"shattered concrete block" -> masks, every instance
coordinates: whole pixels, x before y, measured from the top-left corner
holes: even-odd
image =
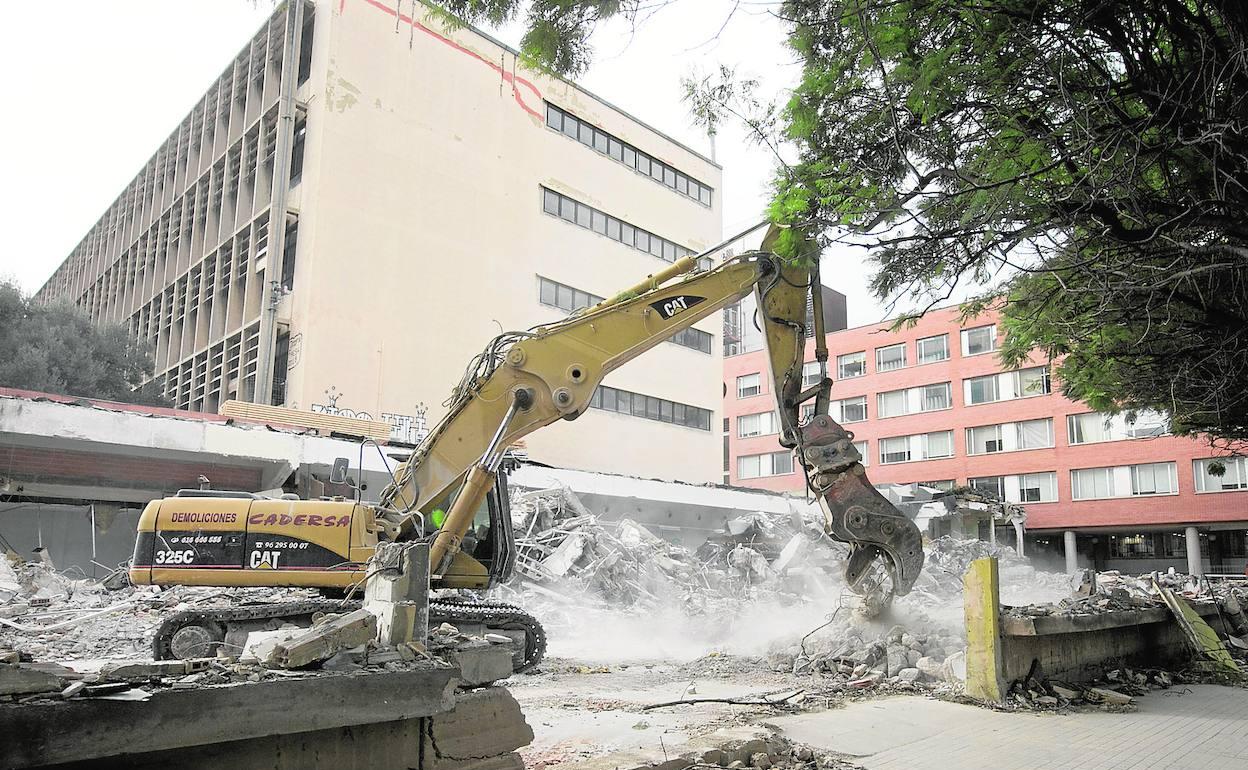
[[[1072,701],[1081,697],[1081,692],[1075,689],[1066,687],[1061,685],[1050,682],[1049,686],[1055,694],[1061,697]]]
[[[451,660],[460,670],[460,680],[463,686],[476,687],[509,678],[513,672],[512,656],[508,649],[482,641],[471,641],[462,643],[449,651]]]
[[[751,766],[760,770],[769,770],[773,764],[770,756],[764,752],[757,752],[751,756],[750,761]]]
[[[943,663],[936,660],[930,657],[925,656],[918,659],[915,667],[923,674],[927,677],[935,680],[939,680],[943,679]]]
[[[81,693],[86,689],[87,685],[84,681],[79,680],[71,683],[61,691],[60,696],[63,699],[69,699]]]
[[[1107,704],[1120,705],[1130,704],[1134,699],[1129,695],[1112,690],[1096,687],[1087,689],[1087,694]]]
[[[157,661],[120,661],[104,665],[99,672],[99,681],[143,681],[156,677],[180,676],[206,669],[213,659],[196,659]]]
[[[366,609],[359,609],[347,614],[327,616],[305,632],[289,639],[278,643],[270,654],[263,661],[266,666],[290,669],[301,668],[326,659],[338,652],[365,644],[377,635],[378,618]]]
[[[896,676],[901,670],[910,666],[908,655],[908,649],[898,644],[890,644],[887,651],[886,664],[886,670],[889,676]]]
[[[410,641],[425,642],[428,633],[429,563],[429,546],[425,543],[385,543],[379,545],[368,563],[370,578],[366,586],[363,606],[377,617],[377,641],[384,646],[391,646]]]
[[[65,685],[63,679],[55,674],[27,664],[0,664],[0,696],[30,694],[46,692],[61,692]]]
[[[903,682],[908,682],[912,683],[917,681],[922,677],[922,672],[917,668],[904,668],[898,672],[897,677]]]

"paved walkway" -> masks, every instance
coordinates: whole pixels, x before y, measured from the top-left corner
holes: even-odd
[[[871,770],[973,769],[998,770],[1148,770],[1167,768],[1242,769],[1248,767],[1248,690],[1207,685],[1153,692],[1137,699],[1138,712],[1121,714],[1101,712],[1067,714],[1005,713],[911,696],[856,703],[844,709],[769,719],[794,740],[857,757],[853,761]]]

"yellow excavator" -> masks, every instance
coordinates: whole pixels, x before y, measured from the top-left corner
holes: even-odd
[[[339,499],[275,499],[239,492],[191,490],[149,503],[142,515],[129,575],[134,584],[225,586],[290,586],[342,591],[366,581],[365,566],[378,542],[428,541],[431,589],[484,589],[509,578],[515,555],[502,464],[506,448],[528,434],[561,419],[574,420],[585,412],[605,375],[702,319],[754,291],[769,358],[781,426],[780,444],[792,449],[823,512],[826,534],[850,545],[845,580],[877,611],[912,587],[923,565],[921,535],[911,520],[871,487],[849,433],[828,416],[830,386],[818,267],[785,261],[765,250],[732,257],[712,269],[697,272],[697,257],[686,257],[627,290],[556,323],[496,336],[473,361],[452,394],[446,415],[397,471],[375,505]],[[250,604],[183,612],[165,621],[156,634],[153,651],[158,659],[213,655],[218,645],[238,643],[238,634],[276,620],[310,623],[314,613],[342,609],[342,599]],[[514,605],[440,598],[430,601],[430,622],[480,626],[511,634],[517,642],[516,669],[530,668],[542,658],[546,638],[538,621]],[[802,377],[810,324],[821,381],[804,390]],[[801,405],[813,400],[816,409],[802,422]]]

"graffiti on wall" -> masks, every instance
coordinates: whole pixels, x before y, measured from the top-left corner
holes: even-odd
[[[332,385],[324,391],[327,403],[315,403],[310,406],[312,412],[365,420],[379,420],[389,423],[391,431],[390,440],[413,444],[418,444],[428,435],[427,406],[423,403],[417,404],[413,414],[396,413],[383,411],[375,418],[372,413],[338,405],[343,395]]]

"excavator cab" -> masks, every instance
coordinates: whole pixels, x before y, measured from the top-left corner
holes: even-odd
[[[514,566],[514,537],[511,517],[506,473],[500,473],[491,489],[477,508],[470,527],[464,534],[459,551],[449,566],[441,575],[431,575],[431,585],[435,588],[460,588],[485,589],[507,581],[511,576]],[[463,489],[462,484],[433,506],[425,521],[425,535],[431,538],[444,522],[445,511],[449,510]]]

